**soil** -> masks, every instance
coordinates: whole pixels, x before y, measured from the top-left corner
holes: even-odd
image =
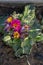
[[[32,58],[30,60],[32,61],[30,61],[31,65],[43,65],[43,42],[37,42],[37,43],[33,45],[30,56]]]

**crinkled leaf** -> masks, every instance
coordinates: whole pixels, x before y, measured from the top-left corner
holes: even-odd
[[[15,52],[20,48],[21,44],[21,40],[19,39],[14,39],[13,42],[13,46],[12,46]]]
[[[30,25],[30,24],[35,17],[35,8],[31,9],[29,8],[32,6],[27,6],[29,5],[25,6],[24,15],[23,13],[22,22],[23,22]]]
[[[3,41],[6,42],[12,39],[11,38],[9,35],[5,35],[7,36],[4,36]]]
[[[3,40],[6,44],[7,45],[12,46],[12,42],[13,43],[11,38],[8,34],[7,36],[4,36]]]
[[[15,39],[14,37],[13,42],[13,44],[20,44],[21,43],[21,39]]]
[[[38,29],[32,29],[34,30],[30,30],[29,34],[31,38],[32,36],[32,39],[35,39],[39,32],[39,31],[36,30]],[[40,30],[40,29],[39,28],[39,30]]]
[[[38,20],[36,19],[35,18],[33,25],[32,24],[31,29],[40,29],[41,27]]]
[[[36,41],[43,41],[43,34],[40,35],[36,37]]]
[[[19,57],[23,54],[22,49],[23,48],[19,48],[15,53],[15,56],[18,57]]]
[[[36,19],[35,19],[33,24],[32,24],[30,32],[29,30],[29,35],[34,39],[35,39],[37,35],[41,32],[41,27],[38,20]]]
[[[22,43],[21,44],[22,49],[23,47],[23,54],[29,54],[30,50],[32,46],[31,44],[31,40],[27,37],[27,39],[26,37]]]
[[[10,40],[6,42],[6,45],[8,45],[12,47],[13,45],[12,40]]]

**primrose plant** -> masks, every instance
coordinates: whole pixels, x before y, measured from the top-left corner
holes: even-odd
[[[43,42],[43,34],[41,34],[41,27],[38,21],[35,16],[35,7],[30,5],[26,5],[25,8],[24,12],[21,14],[18,13],[18,14],[15,12],[14,11],[11,15],[10,13],[10,16],[8,16],[4,23],[2,24],[4,24],[3,27],[3,33],[4,31],[3,36],[3,42],[7,45],[8,45],[13,48],[15,56],[18,57],[22,56],[24,54],[30,54],[31,49],[33,45],[34,43],[35,45],[36,39],[38,41],[42,40]]]

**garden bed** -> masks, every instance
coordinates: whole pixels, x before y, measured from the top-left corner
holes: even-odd
[[[0,32],[0,65],[28,65],[27,58],[26,59],[25,54],[23,58],[18,58],[14,56],[14,53],[12,48],[4,44],[3,45],[2,36],[3,36]],[[29,60],[31,65],[43,65],[43,42],[35,42],[37,43],[33,45],[32,50],[30,54],[29,56],[28,54],[28,60]],[[20,7],[14,8],[10,8],[10,10],[8,6],[8,8],[4,7],[6,8],[1,7],[0,11],[1,9],[0,13],[1,11],[1,14],[0,15],[5,16],[7,15],[8,16],[15,10],[16,10],[18,14],[18,12],[22,13],[24,11],[24,7],[23,6],[22,11]],[[36,17],[39,21],[40,24],[41,21],[43,16],[42,12],[43,12],[41,8],[41,7],[36,7]],[[7,8],[9,10],[6,10]],[[43,34],[43,29],[42,32]],[[11,13],[10,11],[11,9]],[[37,12],[38,10],[38,14]],[[40,16],[41,14],[41,18]],[[20,8],[20,9],[19,10],[19,8]],[[21,10],[21,11],[20,12],[20,10]],[[3,11],[4,12],[2,12],[2,11]],[[6,14],[5,12],[6,11]],[[2,22],[3,22],[3,21],[2,20]],[[43,8],[43,7],[42,7],[42,8]]]

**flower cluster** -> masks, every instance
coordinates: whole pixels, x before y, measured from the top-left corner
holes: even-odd
[[[12,31],[12,34],[13,38],[24,38],[28,36],[28,32],[30,28],[30,26],[26,24],[22,25],[20,20],[19,19],[15,19],[11,16],[7,18],[5,22],[6,23],[5,26],[4,30],[8,32],[9,34],[9,31]]]

